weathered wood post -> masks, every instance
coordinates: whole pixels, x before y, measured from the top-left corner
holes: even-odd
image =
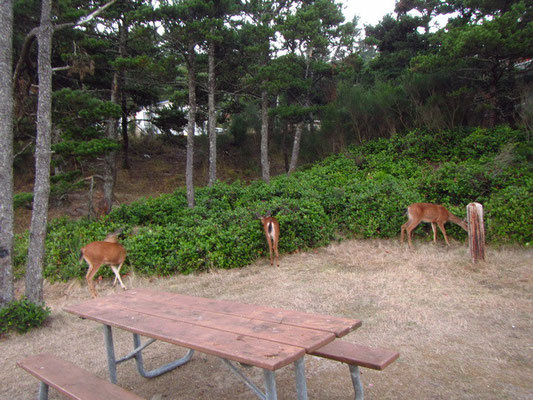
[[[483,206],[478,203],[471,203],[467,205],[467,219],[468,227],[469,245],[473,264],[480,260],[485,261],[485,234],[483,216]]]

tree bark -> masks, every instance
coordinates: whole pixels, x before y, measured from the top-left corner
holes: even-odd
[[[217,150],[216,123],[215,100],[215,92],[216,88],[215,79],[215,44],[213,39],[209,40],[208,57],[208,124],[209,146],[209,174],[208,185],[213,186],[217,179],[216,174]]]
[[[13,83],[11,79],[12,73],[12,55],[13,15],[13,0],[3,0],[0,5],[0,45],[3,50],[0,54],[0,101],[0,221],[0,309],[14,300],[13,263],[13,231],[14,221],[13,198]]]
[[[270,183],[270,168],[268,154],[268,145],[269,127],[268,104],[268,93],[266,89],[263,89],[261,93],[261,156],[262,178],[266,183]]]
[[[194,139],[196,119],[196,74],[195,45],[193,41],[191,41],[188,46],[188,80],[189,102],[187,133],[187,145],[186,168],[186,186],[188,206],[189,208],[193,208],[195,204],[194,197],[194,183],[193,178],[194,166],[193,162],[194,156]]]
[[[116,178],[116,163],[117,153],[115,149],[104,156],[104,162],[103,175],[104,179],[103,188],[104,198],[109,212],[112,208],[114,195],[114,189]],[[106,133],[106,137],[111,140],[116,141],[117,139],[117,119],[111,116],[107,122]],[[111,93],[111,102],[116,104],[118,100],[118,85],[119,75],[118,71],[114,71]]]
[[[293,146],[289,168],[288,173],[289,175],[295,171],[297,166],[299,154],[301,140],[304,123],[305,122],[301,121],[296,124],[295,134],[294,137]]]
[[[293,147],[290,164],[288,172],[289,176],[293,171],[294,172],[297,166],[300,148],[302,134],[305,121],[303,120],[297,123],[294,138]],[[310,67],[311,65],[311,60],[313,53],[313,47],[310,47],[307,52],[306,63],[305,80],[311,79],[312,81],[313,74]],[[310,89],[308,88],[305,92],[304,107],[308,108],[310,104]]]
[[[35,156],[36,160],[33,209],[30,227],[30,238],[26,276],[26,296],[29,301],[38,304],[43,304],[43,279],[42,270],[44,262],[45,244],[48,215],[48,206],[50,187],[51,134],[52,71],[51,62],[51,52],[53,29],[50,17],[52,0],[42,0],[41,18],[38,36],[38,68],[39,88],[37,114],[37,136]]]
[[[129,161],[129,142],[127,118],[128,117],[126,85],[126,73],[123,67],[120,71],[120,89],[121,105],[122,115],[121,120],[122,134],[123,162],[122,166],[125,170],[130,168]],[[120,26],[120,33],[119,54],[121,58],[125,58],[127,55],[127,50],[126,45],[127,43],[128,29],[124,20],[123,20]]]

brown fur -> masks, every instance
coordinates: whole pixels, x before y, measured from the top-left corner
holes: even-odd
[[[102,265],[110,265],[115,275],[113,286],[115,286],[118,279],[122,288],[127,290],[120,277],[120,270],[126,258],[126,251],[124,247],[118,243],[118,233],[114,233],[109,235],[108,235],[104,241],[96,241],[88,244],[81,249],[80,263],[83,258],[89,266],[86,279],[90,292],[93,298],[97,297],[97,293],[93,281],[95,275]]]
[[[278,245],[280,232],[279,223],[275,218],[270,216],[262,217],[260,219],[263,225],[264,230],[266,238],[269,248],[270,255],[271,265],[273,265],[273,253],[275,253],[276,264],[279,268],[279,264],[278,257],[279,257],[278,250]]]
[[[412,240],[411,242],[412,231],[422,222],[427,222],[431,223],[433,232],[433,241],[436,242],[436,226],[438,226],[443,234],[445,240],[448,246],[449,243],[444,225],[447,221],[452,222],[462,227],[466,231],[468,230],[466,221],[462,220],[451,213],[442,205],[427,203],[412,203],[407,210],[408,220],[401,228],[401,244],[404,240],[404,233],[407,232],[409,247],[412,248]]]

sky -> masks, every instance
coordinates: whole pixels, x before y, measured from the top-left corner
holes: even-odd
[[[347,21],[350,21],[354,15],[359,15],[359,26],[362,27],[365,25],[376,25],[386,14],[393,13],[396,1],[397,0],[340,0],[345,6],[343,11]]]

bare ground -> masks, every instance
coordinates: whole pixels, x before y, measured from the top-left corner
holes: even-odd
[[[147,287],[186,294],[239,301],[361,319],[364,326],[346,336],[345,340],[394,349],[400,352],[400,359],[381,372],[364,369],[362,378],[367,399],[533,399],[533,251],[522,248],[488,248],[486,263],[471,265],[466,247],[456,241],[450,248],[419,241],[411,252],[396,241],[351,240],[310,252],[282,256],[280,268],[273,268],[264,260],[242,269],[168,278],[146,278],[130,274],[125,280],[127,287]],[[100,325],[65,313],[61,308],[90,298],[85,282],[74,281],[60,284],[45,284],[45,301],[52,310],[51,318],[43,327],[25,335],[13,334],[0,340],[2,359],[0,374],[0,399],[30,399],[36,396],[38,385],[35,379],[15,366],[18,359],[39,352],[52,352],[104,378],[107,372],[102,329]],[[139,376],[132,361],[118,366],[118,383],[148,399],[253,399],[253,393],[238,380],[220,360],[197,352],[191,362],[159,378],[148,380]],[[348,368],[338,363],[313,357],[306,357],[309,399],[354,399]],[[178,347],[156,343],[144,353],[147,367],[170,361],[183,353]],[[279,399],[296,398],[293,367],[289,366],[276,372]],[[117,356],[131,350],[131,335],[115,330]],[[99,295],[112,294],[111,281],[105,280],[98,285]],[[254,368],[245,370],[260,384],[262,372]],[[51,389],[50,399],[60,398]]]

